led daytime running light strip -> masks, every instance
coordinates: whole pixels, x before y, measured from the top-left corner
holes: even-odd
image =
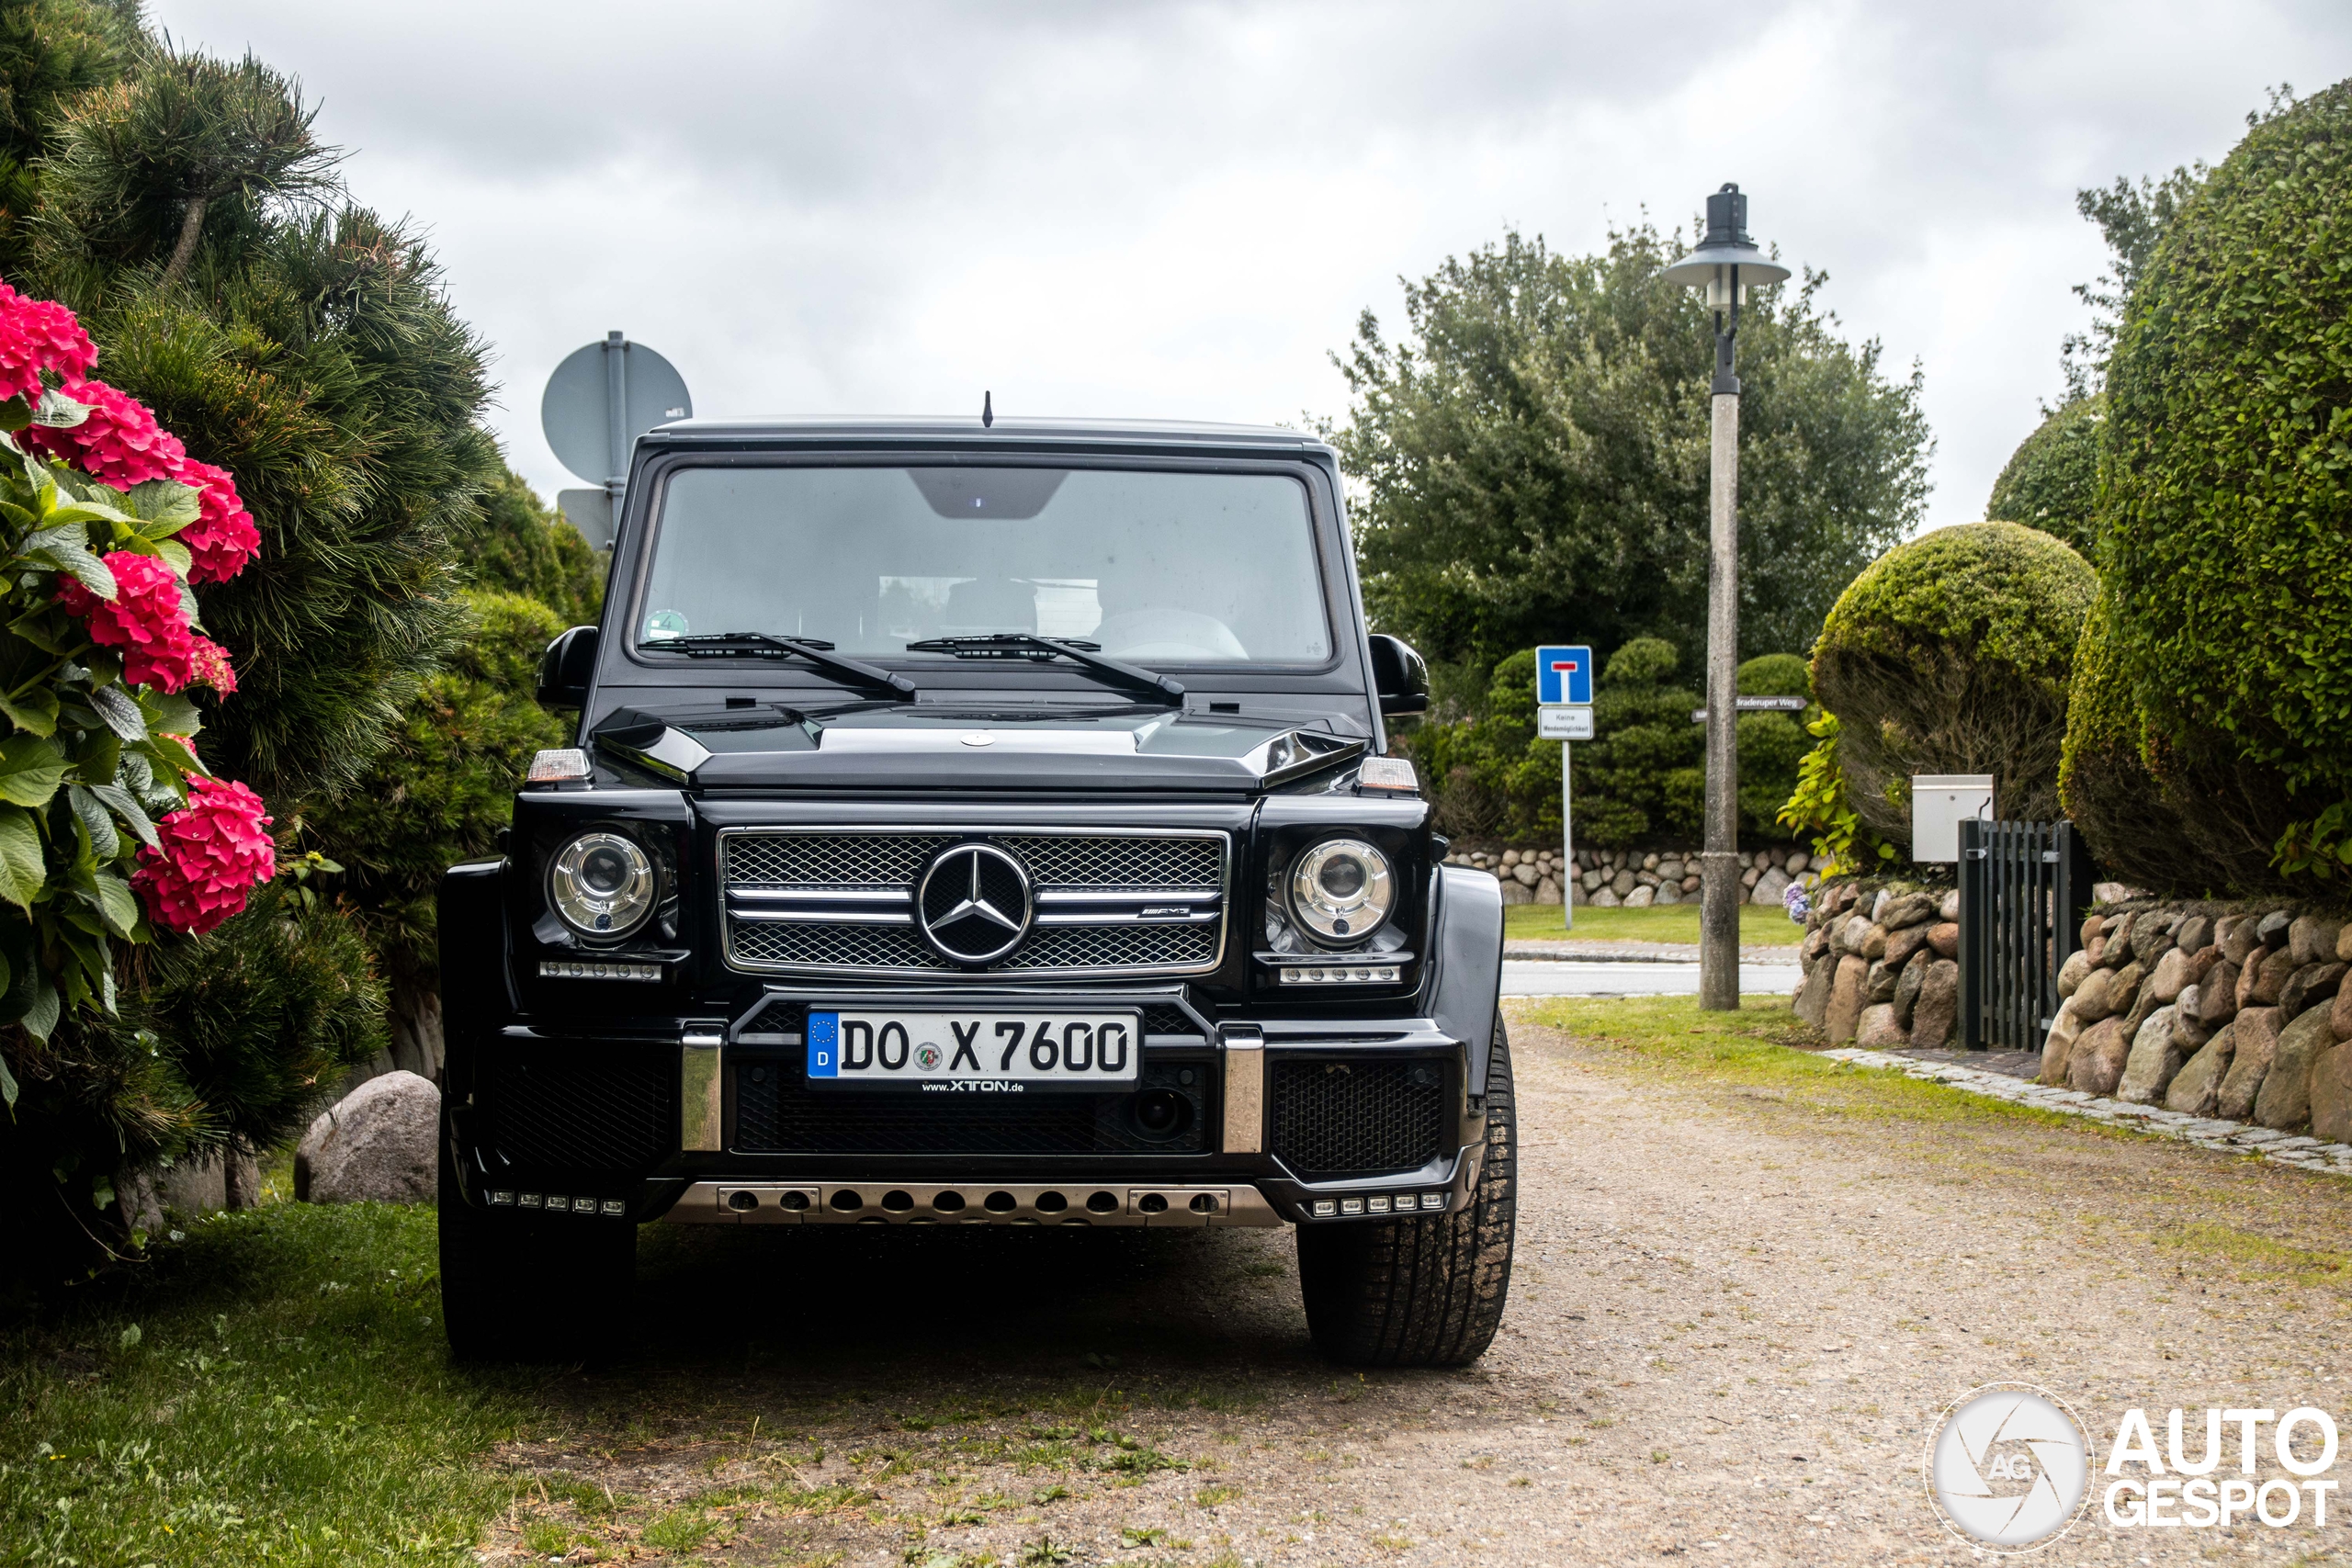
[[[662,977],[662,966],[657,964],[577,960],[541,960],[538,972],[541,978],[619,980],[658,983]]]
[[[1417,1211],[1442,1212],[1448,1204],[1448,1194],[1442,1191],[1316,1199],[1308,1206],[1312,1217],[1322,1218],[1410,1213]]]
[[[1393,964],[1328,966],[1286,966],[1280,970],[1283,986],[1368,983],[1382,984],[1400,983],[1401,966]]]
[[[483,1198],[488,1206],[514,1207],[543,1212],[623,1216],[628,1213],[628,1203],[624,1199],[584,1196],[548,1195],[533,1192],[519,1192],[510,1190],[485,1190]]]

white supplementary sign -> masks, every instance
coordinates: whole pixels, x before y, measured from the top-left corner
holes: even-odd
[[[1592,740],[1595,734],[1592,709],[1588,706],[1548,705],[1538,708],[1539,739],[1567,741]]]

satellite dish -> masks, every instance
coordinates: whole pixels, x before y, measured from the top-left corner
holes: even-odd
[[[559,506],[593,545],[604,548],[611,544],[615,506],[625,488],[630,453],[637,438],[658,424],[692,416],[691,400],[682,377],[667,359],[645,344],[629,343],[620,331],[568,355],[551,375],[542,399],[542,427],[548,443],[567,468],[598,489],[560,492]]]

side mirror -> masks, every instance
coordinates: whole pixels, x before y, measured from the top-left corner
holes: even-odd
[[[549,644],[542,659],[537,682],[537,700],[548,707],[578,709],[584,706],[594,669],[599,641],[599,628],[594,626],[578,626],[566,630]]]
[[[1381,713],[1386,716],[1426,715],[1430,705],[1427,663],[1414,649],[1396,637],[1371,633],[1369,639],[1374,682]]]

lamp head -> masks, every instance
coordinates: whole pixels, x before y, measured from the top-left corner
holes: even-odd
[[[1782,282],[1792,276],[1791,270],[1768,258],[1747,232],[1747,197],[1735,183],[1728,183],[1707,198],[1707,227],[1701,247],[1663,270],[1667,280],[1704,289],[1710,310],[1727,310],[1733,302],[1733,268],[1737,268],[1737,288],[1741,300],[1749,288]]]

